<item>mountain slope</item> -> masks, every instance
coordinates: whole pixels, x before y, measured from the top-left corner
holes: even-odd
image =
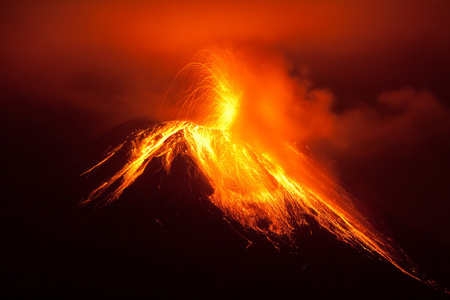
[[[36,195],[27,201],[46,203],[26,215],[16,209],[17,215],[21,221],[16,228],[19,238],[9,244],[4,293],[10,297],[116,298],[165,298],[192,295],[202,298],[242,297],[301,297],[315,299],[344,298],[366,298],[397,297],[413,299],[445,299],[445,295],[403,274],[391,265],[342,243],[312,220],[308,220],[309,226],[295,232],[296,247],[276,240],[270,242],[265,236],[244,228],[232,220],[224,218],[223,213],[210,202],[207,196],[213,192],[192,160],[181,157],[175,158],[169,175],[162,167],[160,159],[153,159],[142,174],[116,201],[104,207],[93,204],[77,208],[76,203],[90,191],[101,179],[117,169],[117,163],[125,158],[120,155],[87,178],[80,178],[76,167],[97,159],[104,144],[120,143],[129,130],[149,125],[141,123],[129,123],[108,133],[87,151],[81,154],[78,161],[56,182],[68,182],[50,192]],[[277,241],[279,249],[274,246]]]

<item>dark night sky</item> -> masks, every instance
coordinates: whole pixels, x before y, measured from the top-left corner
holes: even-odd
[[[262,53],[268,61],[255,61],[260,64],[273,64],[283,70],[285,79],[301,89],[307,78],[310,91],[322,91],[330,101],[322,101],[321,96],[309,100],[295,95],[290,105],[301,107],[301,112],[293,117],[292,136],[308,144],[318,158],[322,161],[370,207],[374,206],[400,220],[409,227],[431,236],[444,245],[450,247],[450,174],[450,35],[449,2],[443,0],[421,1],[322,1],[233,1],[229,2],[191,1],[180,3],[174,0],[154,5],[143,1],[3,1],[0,5],[0,137],[1,141],[2,185],[9,199],[4,199],[5,206],[10,206],[15,195],[32,195],[39,187],[34,178],[47,176],[105,132],[120,123],[137,118],[154,118],[160,103],[177,71],[199,50],[215,45]]]

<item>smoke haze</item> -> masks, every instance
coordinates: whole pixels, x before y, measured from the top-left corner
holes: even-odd
[[[268,134],[262,142],[277,138],[305,143],[325,163],[344,179],[355,184],[374,196],[376,202],[410,224],[449,242],[449,190],[445,187],[448,180],[450,123],[450,81],[450,29],[447,1],[378,1],[370,3],[358,1],[287,1],[237,1],[233,3],[202,1],[151,3],[143,1],[65,1],[57,4],[52,1],[14,1],[1,3],[0,58],[2,137],[4,142],[19,144],[18,152],[26,159],[28,147],[38,144],[43,157],[57,156],[58,152],[91,141],[113,126],[134,118],[156,118],[161,102],[176,74],[198,51],[213,46],[236,49],[251,75],[243,79],[246,106],[243,120],[249,131],[262,129]]]

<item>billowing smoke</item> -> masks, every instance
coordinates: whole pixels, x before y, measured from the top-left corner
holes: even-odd
[[[162,101],[175,75],[198,51],[214,45],[224,49],[229,47],[242,53],[242,63],[249,75],[243,79],[244,115],[236,126],[246,127],[243,133],[255,137],[251,131],[264,129],[266,136],[256,138],[255,142],[268,144],[274,139],[297,141],[308,146],[339,175],[355,178],[362,173],[382,174],[390,169],[384,157],[389,157],[391,162],[407,159],[414,160],[433,155],[432,148],[444,153],[447,146],[439,142],[449,137],[449,54],[450,26],[445,1],[378,1],[373,3],[349,1],[285,1],[252,2],[170,1],[151,3],[144,1],[65,1],[56,4],[52,1],[29,2],[25,1],[1,2],[0,50],[2,103],[1,108],[5,129],[9,120],[19,119],[32,127],[46,128],[49,139],[61,139],[70,145],[72,140],[83,141],[94,139],[113,126],[130,119],[144,117],[156,118]],[[449,211],[439,201],[437,211]],[[436,171],[432,178],[439,178],[442,171]]]
[[[278,53],[292,62],[292,71],[298,70],[301,63],[310,67],[317,83],[345,96],[357,97],[366,102],[364,97],[387,88],[396,89],[409,84],[420,85],[434,79],[430,86],[441,92],[440,87],[433,86],[446,74],[436,74],[435,69],[447,55],[449,33],[442,30],[448,21],[441,1],[425,4],[421,1],[380,1],[376,4],[324,1],[264,1],[257,4],[243,1],[228,3],[202,1],[151,3],[144,1],[66,1],[56,4],[52,1],[35,3],[24,1],[11,1],[2,3],[2,84],[40,100],[70,106],[102,116],[93,123],[106,123],[101,129],[138,115],[147,114],[152,115],[155,107],[166,91],[174,75],[196,52],[212,45],[246,47]],[[338,103],[348,103],[347,97],[341,97]],[[369,91],[360,91],[367,86]]]

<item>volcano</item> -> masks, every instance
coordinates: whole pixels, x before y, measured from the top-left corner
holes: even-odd
[[[250,74],[235,61],[231,51],[205,50],[198,54],[197,61],[189,64],[179,72],[173,83],[173,87],[183,86],[176,81],[185,81],[189,84],[179,92],[182,96],[175,108],[176,118],[133,133],[123,142],[111,148],[98,163],[81,175],[88,175],[125,152],[127,157],[125,161],[114,163],[119,167],[115,173],[101,180],[99,185],[80,204],[84,205],[102,198],[105,205],[119,199],[122,195],[141,175],[153,159],[159,159],[162,168],[169,174],[176,159],[180,156],[193,163],[192,178],[202,178],[206,187],[203,192],[214,206],[220,209],[226,218],[238,222],[245,228],[264,234],[273,245],[278,248],[279,241],[295,244],[292,238],[296,231],[308,225],[311,218],[339,240],[379,256],[392,264],[405,274],[431,285],[436,283],[417,272],[407,256],[386,237],[371,225],[359,211],[351,197],[324,168],[285,135],[286,127],[270,122],[276,117],[283,117],[276,110],[276,95],[248,99]],[[265,136],[264,128],[276,128],[269,137]],[[249,118],[249,112],[257,116]],[[276,138],[274,133],[282,137]],[[161,108],[163,112],[169,109]]]
[[[0,299],[97,298],[219,298],[392,299],[448,299],[450,284],[450,185],[450,42],[450,21],[447,1],[390,1],[339,3],[329,1],[235,1],[172,1],[155,1],[1,1],[0,95]]]
[[[177,76],[173,85],[175,103],[168,92],[161,109],[169,120],[163,122],[143,121],[128,122],[110,131],[87,150],[69,158],[58,172],[51,171],[47,182],[39,184],[41,193],[27,194],[21,205],[31,205],[33,213],[20,215],[21,210],[13,205],[9,218],[33,229],[6,240],[18,246],[8,255],[15,258],[6,281],[19,285],[5,290],[25,296],[86,297],[175,297],[191,295],[204,298],[240,296],[253,297],[305,296],[309,298],[330,298],[335,297],[358,298],[394,296],[427,298],[444,296],[443,292],[434,281],[414,264],[398,245],[369,222],[354,200],[320,164],[300,145],[287,140],[284,134],[287,122],[282,127],[272,123],[278,116],[276,98],[265,96],[252,101],[244,96],[252,93],[247,84],[254,81],[233,59],[213,51],[204,51],[199,54],[200,61],[189,64]],[[30,243],[22,249],[22,239]],[[28,202],[28,197],[40,199]],[[422,242],[430,239],[421,237]]]
[[[86,178],[79,178],[80,170],[98,160],[107,145],[114,147],[123,143],[124,138],[137,130],[157,126],[154,122],[136,121],[121,125],[106,134],[84,152],[60,173],[46,193],[34,196],[33,201],[41,203],[34,213],[23,216],[16,222],[24,222],[21,228],[31,226],[25,240],[29,243],[24,245],[16,241],[4,265],[8,275],[7,288],[2,290],[10,297],[119,298],[180,297],[195,296],[199,298],[252,297],[303,297],[312,299],[331,298],[362,298],[398,297],[412,299],[446,299],[444,294],[404,274],[387,262],[338,240],[311,217],[307,218],[308,226],[292,235],[295,245],[269,239],[263,234],[245,227],[225,214],[208,199],[213,191],[195,162],[187,156],[177,155],[173,160],[170,173],[165,172],[163,158],[153,158],[134,182],[124,190],[119,199],[103,207],[93,201],[82,207],[78,206],[79,199],[88,193],[104,179],[116,173],[120,165],[127,161],[127,148],[132,146],[128,143],[109,160]],[[428,245],[435,243],[431,238],[420,236]],[[412,230],[397,222],[397,227],[404,231]],[[23,238],[24,234],[17,230],[18,236]]]

